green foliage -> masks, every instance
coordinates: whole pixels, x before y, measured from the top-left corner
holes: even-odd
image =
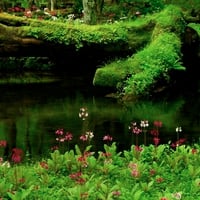
[[[192,28],[196,31],[197,31],[197,32],[200,38],[200,24],[195,23],[191,23],[187,25]]]
[[[147,200],[161,199],[163,197],[170,198],[177,195],[181,195],[181,198],[188,200],[198,199],[200,192],[199,185],[200,181],[199,177],[200,173],[199,164],[200,159],[199,154],[200,150],[200,146],[195,143],[194,147],[182,145],[173,150],[169,145],[149,146],[143,146],[137,158],[135,152],[135,145],[131,146],[130,150],[117,153],[117,147],[115,142],[109,145],[104,145],[106,153],[100,152],[97,158],[92,155],[87,154],[87,166],[78,169],[79,162],[76,158],[83,154],[78,150],[75,154],[73,150],[67,151],[63,154],[56,150],[48,160],[44,166],[37,162],[16,166],[6,167],[6,171],[4,171],[4,176],[0,181],[0,192],[1,198],[14,200],[23,199],[29,200],[34,199],[48,199],[50,195],[54,199],[102,199],[106,199]],[[92,147],[89,146],[85,148],[88,150]],[[4,167],[1,163],[0,170]],[[71,163],[71,167],[69,169],[69,163]],[[28,183],[25,179],[29,179]],[[63,166],[58,168],[58,165]],[[67,170],[63,170],[67,167]]]
[[[152,38],[154,38],[161,34],[165,32],[171,32],[176,33],[179,37],[184,32],[186,24],[185,20],[184,22],[183,14],[180,8],[173,5],[169,5],[159,13],[156,14],[152,16],[154,18],[155,16],[156,24],[155,28],[152,34]]]
[[[162,87],[168,85],[170,82],[170,73],[174,70],[182,70],[186,69],[181,65],[181,47],[180,34],[184,31],[185,26],[180,9],[176,7],[170,5],[161,12],[151,16],[150,19],[156,23],[155,27],[152,34],[151,42],[131,57],[124,61],[119,61],[111,63],[102,68],[99,68],[96,72],[93,83],[97,85],[102,85],[108,82],[108,86],[116,87],[119,93],[126,95],[148,96],[151,93],[158,87]],[[110,81],[105,82],[106,79]]]
[[[181,44],[179,38],[175,34],[171,33],[164,33],[159,36],[148,46],[141,51],[137,53],[133,59],[133,63],[137,63],[138,65],[136,68],[137,72],[132,75],[126,82],[125,93],[134,93],[138,95],[142,95],[147,96],[152,90],[158,83],[166,85],[170,81],[169,72],[172,70],[182,70],[186,69],[180,64],[180,46]],[[140,68],[140,73],[139,71]]]
[[[9,192],[7,193],[11,200],[22,200],[27,199],[27,198],[32,191],[33,187],[33,186],[27,189],[23,189],[23,188],[15,192],[14,194]]]
[[[103,44],[103,45],[119,43],[120,42],[126,42],[127,40],[127,31],[125,27],[121,26],[118,24],[111,26],[107,24],[101,25],[93,25],[93,26],[82,24],[77,24],[65,23],[67,24],[56,22],[50,21],[40,22],[32,20],[31,25],[30,27],[24,27],[23,29],[24,35],[42,39],[42,40],[47,41],[55,42],[62,44],[69,45],[73,45],[78,49],[76,50],[80,49],[83,45],[89,44],[87,45],[94,44]],[[51,29],[53,25],[54,29]]]
[[[200,7],[199,0],[187,0],[189,1],[181,0],[167,0],[167,3],[170,4],[176,5],[180,7],[184,10],[188,10],[196,8],[194,9],[200,9]]]
[[[14,72],[23,73],[23,71],[29,71],[27,70],[38,71],[50,71],[53,67],[53,63],[49,61],[50,60],[46,57],[19,57],[21,58],[15,57],[9,57],[5,58],[1,58],[0,61],[0,70],[8,72]]]

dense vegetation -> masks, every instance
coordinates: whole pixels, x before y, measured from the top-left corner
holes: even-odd
[[[76,145],[75,150],[67,150],[64,154],[58,150],[54,150],[51,154],[49,158],[44,158],[36,162],[31,161],[23,163],[22,159],[21,150],[16,148],[13,153],[11,162],[1,160],[0,165],[0,173],[1,177],[0,184],[0,195],[1,199],[24,200],[42,199],[43,200],[50,199],[83,200],[111,200],[115,199],[128,200],[174,200],[178,199],[191,200],[195,200],[199,198],[200,192],[200,181],[199,156],[200,148],[198,144],[193,147],[178,144],[173,148],[169,145],[157,145],[143,146],[132,145],[130,150],[126,150],[118,152],[115,142],[104,145],[104,151],[99,151],[97,155],[91,151],[91,146],[87,146],[83,151]],[[68,141],[71,139],[68,136]]]
[[[199,5],[197,1],[192,1],[183,5],[181,1],[167,1],[157,0],[153,1],[118,1],[111,5],[111,2],[105,1],[101,15],[100,13],[98,24],[92,26],[85,24],[80,16],[77,18],[70,14],[67,18],[61,12],[49,13],[47,20],[37,20],[44,19],[45,14],[38,15],[39,12],[33,11],[34,15],[23,17],[14,17],[11,15],[0,15],[1,24],[0,29],[9,34],[1,36],[2,41],[6,40],[11,41],[18,37],[27,38],[35,38],[52,43],[63,44],[67,46],[73,46],[78,51],[86,47],[89,48],[96,46],[100,49],[106,50],[108,54],[112,51],[117,52],[123,51],[128,53],[126,58],[114,57],[114,59],[106,60],[106,64],[101,66],[97,70],[94,76],[93,83],[96,86],[101,86],[112,87],[117,92],[119,97],[126,96],[142,96],[146,97],[150,95],[155,91],[166,89],[166,87],[173,87],[171,74],[175,74],[179,71],[185,70],[185,66],[182,65],[182,51],[181,53],[182,37],[186,27],[191,19],[198,22],[199,18]],[[193,23],[190,27],[198,31],[198,23]],[[40,69],[47,69],[51,68],[44,64]],[[28,62],[23,63],[22,72],[26,67]],[[36,1],[36,6],[44,2]],[[6,27],[7,24],[19,27]],[[74,4],[74,6],[81,6],[80,1],[79,4]],[[74,7],[74,11],[81,10]],[[26,2],[21,2],[24,7]],[[57,5],[62,4],[58,0]],[[53,19],[52,16],[56,16],[56,20]],[[1,66],[5,68],[5,63]]]

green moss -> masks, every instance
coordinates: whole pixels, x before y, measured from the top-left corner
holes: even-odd
[[[151,19],[151,23],[156,25],[153,31],[148,32],[151,38],[145,47],[140,49],[139,51],[127,60],[120,62],[116,62],[106,65],[101,68],[97,70],[94,79],[94,84],[99,85],[101,84],[105,86],[106,84],[105,80],[110,80],[111,74],[115,79],[109,82],[109,86],[113,84],[112,86],[117,88],[120,93],[124,93],[124,95],[130,95],[147,96],[159,85],[165,84],[166,86],[170,81],[170,75],[169,75],[172,70],[182,70],[186,69],[181,65],[181,47],[180,34],[184,31],[185,26],[180,9],[174,6],[166,7],[161,13],[150,16],[148,20]]]
[[[197,32],[200,38],[200,24],[195,23],[191,23],[189,24],[188,25],[188,26],[195,30]]]

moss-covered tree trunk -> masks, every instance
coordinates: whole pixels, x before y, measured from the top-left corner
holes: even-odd
[[[97,9],[95,0],[83,0],[83,6],[84,22],[87,24],[96,24],[97,22]]]

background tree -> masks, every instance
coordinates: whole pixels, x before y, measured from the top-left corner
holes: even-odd
[[[96,24],[97,20],[97,8],[95,0],[83,0],[83,10],[84,22],[87,24]]]

